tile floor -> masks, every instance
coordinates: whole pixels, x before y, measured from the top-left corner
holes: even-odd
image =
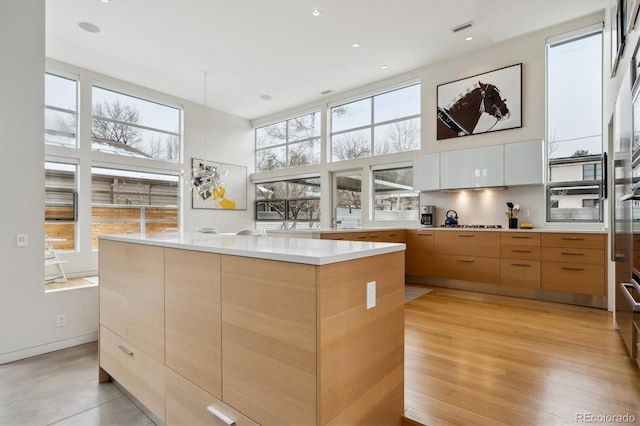
[[[63,425],[135,425],[152,426],[156,424],[148,417],[112,383],[98,383],[97,342],[94,342],[6,364],[0,366],[0,426]]]

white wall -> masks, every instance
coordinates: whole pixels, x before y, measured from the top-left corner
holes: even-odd
[[[44,172],[45,148],[43,143],[45,48],[45,0],[1,0],[0,5],[0,55],[3,65],[0,69],[0,174],[1,188],[0,223],[0,363],[6,362],[90,341],[97,339],[98,315],[98,287],[44,293],[44,239]],[[253,134],[249,121],[210,109],[205,120],[203,106],[173,98],[94,73],[49,60],[46,67],[84,75],[80,94],[85,100],[93,78],[112,85],[184,106],[184,164],[175,164],[173,172],[178,174],[182,168],[189,179],[191,157],[203,157],[205,150],[204,137],[206,133],[206,154],[209,159],[247,166],[249,173],[253,172]],[[253,191],[248,187],[248,209],[243,211],[192,210],[188,187],[183,184],[182,223],[186,230],[199,226],[217,226],[223,231],[233,231],[253,227]],[[80,192],[90,194],[90,169],[92,160],[104,165],[113,164],[114,158],[105,154],[93,157],[88,144],[78,150]],[[77,253],[62,254],[62,258],[71,261],[63,265],[71,274],[97,271],[97,252],[83,250]],[[84,222],[79,245],[90,248],[90,235],[87,224],[90,220],[90,198],[81,196],[79,208]],[[27,233],[30,244],[24,248],[16,247],[16,233]],[[153,164],[131,158],[129,163],[154,170]],[[57,328],[55,319],[58,314],[66,315],[66,327]],[[47,147],[47,156],[64,156],[66,151]],[[81,129],[81,140],[90,140],[90,129]],[[90,109],[85,108],[82,113],[90,115]],[[118,157],[117,162],[129,161]]]

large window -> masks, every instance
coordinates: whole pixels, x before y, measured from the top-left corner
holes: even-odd
[[[178,222],[179,180],[177,176],[93,167],[92,175],[92,249],[98,249],[98,243],[97,234],[116,234],[129,232],[140,233],[148,233],[161,232],[167,228],[177,228]]]
[[[309,177],[287,180],[259,183],[255,185],[256,195],[256,229],[309,229],[318,228],[320,224],[320,177]]]
[[[45,77],[45,135],[44,139],[46,144],[75,148],[77,145],[77,114],[78,110],[77,93],[77,81],[72,79],[67,78],[52,74],[46,72]]]
[[[256,129],[256,168],[258,172],[320,163],[321,144],[320,139],[320,113],[316,111],[284,121],[262,127]]]
[[[181,113],[180,109],[95,86],[92,91],[92,116],[92,148],[96,151],[128,156],[178,162],[180,157]]]
[[[375,220],[380,221],[390,220],[397,221],[414,221],[419,219],[419,192],[413,190],[413,167],[400,167],[398,168],[387,168],[373,171],[374,203],[373,215]]]
[[[335,162],[340,161],[407,151],[419,150],[421,145],[420,138],[421,131],[420,122],[420,83],[337,106],[331,107],[331,160]]]
[[[601,200],[603,188],[601,161],[602,141],[602,28],[591,28],[566,38],[556,37],[547,43],[547,126],[548,158],[547,221],[603,221],[603,212]]]

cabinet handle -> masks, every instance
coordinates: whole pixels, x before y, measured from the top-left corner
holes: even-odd
[[[370,235],[369,238],[379,238],[379,235]]]
[[[530,250],[514,249],[510,250],[515,253],[529,253],[532,251]]]
[[[584,253],[565,252],[561,252],[562,255],[566,255],[579,256],[584,255]]]
[[[528,264],[514,263],[511,263],[512,266],[525,267],[529,267],[532,265]]]
[[[360,239],[365,239],[369,237],[365,236],[358,236],[355,238]]]
[[[458,259],[458,263],[459,262],[471,263],[475,261],[474,260],[468,259]]]
[[[519,239],[529,239],[532,237],[527,235],[525,236],[513,236],[510,238]]]
[[[561,269],[575,271],[582,271],[585,269],[583,268],[577,268],[565,267],[561,267]]]
[[[235,425],[235,421],[223,413],[212,405],[208,405],[210,406],[207,406],[207,410],[219,419],[226,424],[230,426]]]
[[[583,238],[581,237],[561,237],[562,240],[570,240],[574,241],[579,240],[583,240]]]
[[[430,233],[418,233],[417,235],[422,237],[423,236],[431,236],[434,234]]]
[[[472,234],[457,234],[458,237],[474,237],[474,235]]]
[[[120,349],[127,354],[133,357],[134,351],[123,345],[119,345],[119,349]]]
[[[388,234],[388,236],[393,237],[394,237],[398,234],[394,233],[391,233],[393,234]]]

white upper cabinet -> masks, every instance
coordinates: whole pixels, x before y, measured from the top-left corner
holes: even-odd
[[[504,184],[507,186],[522,185],[543,185],[543,162],[544,158],[543,147],[543,142],[541,139],[513,143],[504,144],[505,165],[505,169]]]
[[[440,152],[440,189],[486,188],[487,187],[504,186],[504,153],[503,144],[491,146],[444,152]]]
[[[440,169],[439,165],[440,157],[440,153],[433,153],[414,157],[413,168],[413,186],[414,190],[425,191],[431,191],[440,189]]]

